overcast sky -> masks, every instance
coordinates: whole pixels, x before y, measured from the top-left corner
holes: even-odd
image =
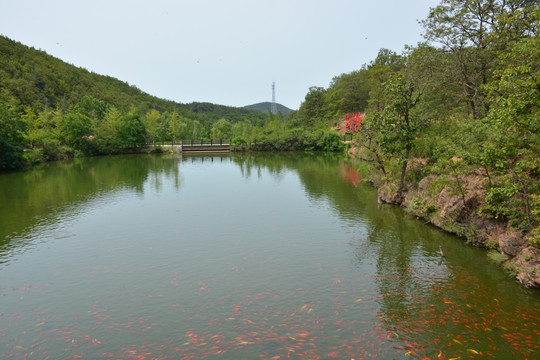
[[[276,82],[276,102],[297,110],[311,86],[327,87],[334,76],[354,71],[375,58],[380,48],[388,48],[401,54],[405,44],[415,45],[422,40],[422,27],[418,24],[439,1],[434,0],[178,0],[0,0],[0,33],[23,44],[40,49],[71,64],[125,81],[155,96],[184,103],[196,101],[235,106],[242,106],[272,100],[271,83]]]

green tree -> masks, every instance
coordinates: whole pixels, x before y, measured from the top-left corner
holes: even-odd
[[[53,111],[51,110],[45,110],[36,115],[33,111],[29,111],[24,117],[28,124],[27,137],[31,147],[35,149],[34,152],[41,151],[44,160],[51,161],[56,160],[64,155],[61,152],[61,143],[58,128],[59,125],[63,116],[60,110]]]
[[[248,120],[244,120],[244,121],[233,124],[232,129],[232,137],[241,137],[245,139],[246,141],[251,142],[253,136],[254,130],[253,126]]]
[[[110,106],[105,117],[95,128],[95,133],[100,153],[108,154],[116,152],[120,148],[122,147],[121,140],[117,135],[117,131],[120,125],[120,122],[123,115],[116,107]]]
[[[189,118],[185,118],[183,119],[186,125],[186,130],[185,134],[184,139],[199,139],[203,137],[204,132],[204,128],[201,123],[197,120],[196,120]]]
[[[448,81],[458,81],[461,89],[460,93],[456,94],[467,102],[470,112],[475,119],[483,117],[486,113],[485,93],[481,87],[488,82],[489,72],[489,64],[492,58],[488,47],[489,43],[488,36],[490,29],[496,15],[496,1],[490,0],[442,0],[441,4],[431,10],[427,19],[422,22],[426,31],[425,36],[428,40],[438,42],[452,55],[452,62],[446,64],[446,71],[449,76]]]
[[[7,170],[20,168],[25,165],[23,154],[24,148],[23,144],[24,140],[24,124],[20,118],[7,108],[4,104],[0,103],[0,170]]]
[[[169,129],[171,136],[172,134],[173,143],[175,143],[177,138],[178,139],[182,139],[184,134],[186,133],[186,125],[183,121],[183,120],[179,114],[175,112],[174,111],[171,115],[170,113],[169,122]]]
[[[419,135],[425,124],[425,120],[414,111],[423,94],[424,89],[411,72],[406,71],[402,71],[392,76],[383,84],[384,92],[386,95],[386,103],[382,111],[376,114],[372,119],[370,125],[375,131],[375,138],[383,152],[386,156],[397,158],[401,167],[399,191],[400,194],[405,191],[405,176],[408,163],[415,140]]]
[[[368,105],[370,88],[369,70],[365,69],[361,69],[347,74],[342,74],[338,77],[334,77],[326,93],[326,101],[330,114],[335,115],[366,110]]]
[[[304,102],[302,103],[298,112],[295,116],[296,120],[301,127],[308,128],[313,127],[316,123],[324,121],[326,109],[325,104],[325,96],[326,90],[321,87],[310,87],[308,94],[306,94]]]
[[[212,139],[231,139],[232,135],[232,124],[228,122],[228,121],[224,119],[220,119],[212,126],[210,134]]]
[[[101,122],[105,117],[107,113],[109,108],[108,104],[91,96],[83,96],[81,100],[74,106],[73,112],[77,112],[84,115],[88,117],[96,122]]]
[[[141,119],[141,116],[139,112],[135,112],[126,114],[121,117],[116,130],[116,136],[121,146],[126,148],[130,148],[134,149],[139,148],[145,145],[146,137],[146,129]]]
[[[160,112],[156,109],[152,109],[146,113],[143,118],[143,121],[147,130],[148,142],[155,143],[156,139],[158,139],[159,135],[159,124],[161,116]]]
[[[70,113],[61,119],[59,124],[60,136],[66,144],[76,150],[82,151],[84,152],[92,135],[92,130],[93,126],[92,121],[89,117],[79,113]]]
[[[368,101],[369,109],[376,111],[381,111],[384,106],[386,97],[383,89],[383,85],[389,78],[392,74],[397,72],[404,67],[405,60],[403,56],[398,55],[392,51],[384,48],[379,50],[378,56],[376,58],[368,67],[369,83],[369,99]]]
[[[525,209],[522,218],[526,223],[525,227],[530,228],[537,220],[531,219],[531,195],[540,190],[538,178],[540,171],[540,161],[538,157],[540,149],[540,39],[537,35],[522,39],[513,45],[508,52],[501,55],[501,61],[505,66],[494,72],[495,79],[487,86],[491,108],[487,119],[491,127],[491,138],[484,151],[484,158],[486,163],[493,172],[498,175],[498,179],[488,191],[486,199],[488,205],[487,209],[497,216],[512,217],[512,209]]]
[[[428,17],[422,23],[426,31],[424,35],[427,40],[440,43],[449,56],[450,61],[443,64],[442,69],[447,76],[447,83],[457,83],[461,90],[454,95],[459,97],[466,102],[470,114],[476,119],[484,117],[489,109],[486,95],[485,86],[491,79],[492,70],[497,61],[494,51],[505,49],[501,44],[506,42],[495,42],[504,33],[513,33],[518,36],[527,32],[520,23],[526,22],[531,6],[537,2],[529,0],[442,0],[439,6],[431,9]],[[515,17],[515,14],[521,14],[520,20],[501,26],[500,18]]]
[[[169,124],[171,112],[163,112],[158,120],[156,132],[156,140],[159,141],[164,142],[165,140],[169,140],[172,138],[170,134],[171,134],[169,129],[170,125]]]

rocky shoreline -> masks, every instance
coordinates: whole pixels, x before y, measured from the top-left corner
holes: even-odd
[[[446,231],[457,235],[465,239],[468,244],[484,248],[490,252],[490,258],[500,265],[523,285],[530,288],[540,288],[540,249],[530,244],[528,240],[529,235],[503,222],[492,219],[481,213],[486,191],[483,185],[488,179],[480,169],[459,177],[460,191],[455,190],[455,179],[449,177],[445,179],[431,175],[423,178],[415,185],[410,183],[406,192],[399,194],[397,184],[383,182],[374,184],[378,189],[378,202],[399,205],[407,211],[422,220]],[[411,167],[422,165],[422,161],[411,161]],[[355,149],[350,149],[349,154],[355,157]]]

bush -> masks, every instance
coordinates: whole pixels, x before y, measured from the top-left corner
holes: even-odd
[[[345,147],[341,139],[341,137],[337,132],[333,131],[327,131],[322,135],[317,143],[319,150],[324,151],[342,151]]]
[[[493,261],[497,264],[500,265],[505,262],[509,258],[508,255],[500,253],[500,252],[493,250],[495,251],[489,251],[488,254],[489,259]]]
[[[528,242],[532,245],[536,247],[540,247],[540,226],[538,226],[531,231],[531,235],[528,239]]]
[[[232,139],[232,144],[235,145],[245,145],[247,144],[247,140],[243,137],[241,136],[237,136]]]
[[[38,148],[34,148],[30,150],[29,150],[24,153],[24,158],[28,164],[33,165],[40,163],[45,161],[42,150]]]

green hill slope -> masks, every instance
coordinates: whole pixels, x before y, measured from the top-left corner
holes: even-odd
[[[244,106],[244,109],[260,111],[266,114],[270,111],[271,111],[271,107],[272,103],[270,102],[263,102],[255,104],[252,105]],[[292,110],[288,108],[283,105],[277,103],[276,105],[278,112],[281,112],[283,116],[287,116],[294,110]]]
[[[236,136],[248,133],[253,124],[264,124],[269,115],[258,111],[205,103],[183,104],[158,98],[113,77],[100,75],[67,63],[44,52],[0,36],[0,171],[20,168],[31,164],[77,156],[98,155],[139,151],[150,143],[161,143],[183,139],[216,138],[229,138],[233,136],[233,124]]]
[[[233,123],[246,119],[254,121],[265,118],[257,112],[245,109],[205,103],[183,104],[158,98],[144,92],[132,85],[109,76],[100,75],[67,63],[44,52],[27,46],[0,35],[0,102],[10,107],[22,107],[37,112],[47,109],[59,109],[65,112],[80,101],[85,96],[90,96],[109,104],[122,111],[128,111],[136,109],[144,113],[151,109],[155,109],[161,112],[167,111],[180,113],[195,118],[204,123],[211,123],[223,118]]]

